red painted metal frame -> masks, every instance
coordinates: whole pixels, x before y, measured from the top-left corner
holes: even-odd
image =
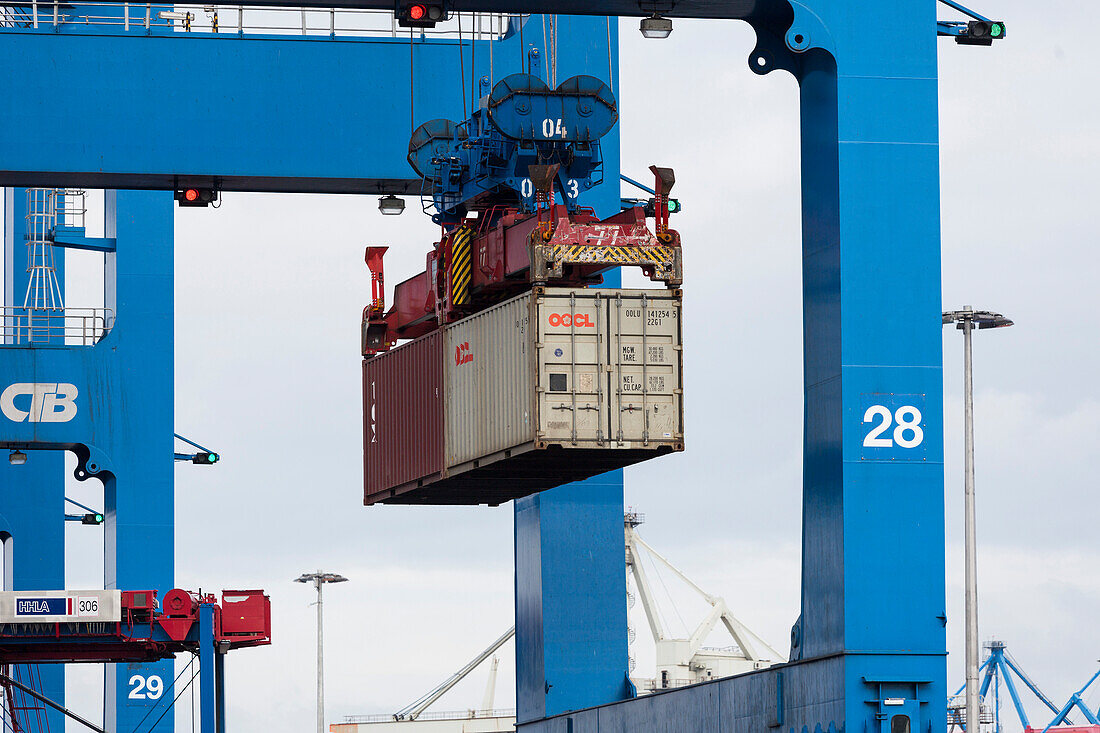
[[[563,205],[553,204],[533,214],[522,214],[510,207],[496,206],[463,223],[475,232],[472,244],[473,270],[467,302],[460,306],[453,305],[450,289],[450,266],[456,227],[447,232],[427,255],[424,271],[397,284],[394,290],[394,304],[383,314],[379,297],[372,287],[372,303],[363,312],[363,354],[368,357],[389,350],[400,340],[413,339],[530,289],[535,282],[532,273],[532,250],[535,245],[552,245],[564,247],[609,245],[642,251],[647,247],[660,245],[680,247],[680,239],[675,231],[667,229],[667,208],[663,208],[662,237],[655,236],[647,227],[643,208],[634,206],[602,221],[590,210],[580,209],[570,214]],[[565,263],[561,276],[552,279],[554,286],[582,286],[600,284],[604,271],[630,263],[593,263]],[[366,258],[372,273],[372,281],[382,282],[381,248],[367,248]],[[652,269],[642,266],[649,278],[657,280]]]
[[[271,644],[270,598],[261,590],[223,591],[220,605],[213,594],[200,595],[174,588],[166,594],[162,611],[155,610],[156,591],[125,591],[122,596],[122,621],[111,623],[0,624],[0,665],[22,663],[121,662],[148,662],[168,658],[183,651],[197,651],[200,643],[197,636],[200,605],[214,605],[214,641],[223,650]]]

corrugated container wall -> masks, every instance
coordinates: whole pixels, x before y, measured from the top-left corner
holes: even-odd
[[[567,288],[538,288],[456,322],[431,335],[369,360],[365,368],[365,390],[373,390],[365,397],[367,436],[379,444],[366,443],[366,502],[446,504],[499,503],[684,449],[680,291]]]
[[[534,364],[531,340],[528,336],[530,316],[530,297],[520,296],[457,322],[445,329],[445,351],[451,357],[445,365],[445,460],[448,469],[533,440],[532,413],[535,393]]]
[[[394,494],[393,487],[419,485],[422,480],[438,478],[443,468],[443,400],[442,389],[443,333],[437,331],[407,343],[379,358],[364,360],[363,367],[365,495],[376,501]]]

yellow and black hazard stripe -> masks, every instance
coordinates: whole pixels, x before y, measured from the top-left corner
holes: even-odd
[[[473,230],[467,226],[461,226],[452,234],[451,249],[451,265],[450,269],[451,285],[451,300],[453,306],[460,306],[468,303],[470,286],[472,275],[472,246]]]
[[[647,264],[671,264],[675,257],[673,247],[655,246],[567,245],[555,245],[550,252],[550,259],[578,263]]]

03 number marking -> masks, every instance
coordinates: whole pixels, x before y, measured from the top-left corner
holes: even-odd
[[[923,442],[924,432],[920,424],[922,419],[921,411],[915,406],[905,405],[896,409],[893,413],[884,405],[871,405],[864,413],[862,423],[874,425],[863,440],[863,447],[882,448],[892,448],[896,445],[902,448],[916,448]],[[895,422],[897,423],[892,433],[892,437],[881,437]],[[881,418],[881,422],[875,423],[877,418]]]

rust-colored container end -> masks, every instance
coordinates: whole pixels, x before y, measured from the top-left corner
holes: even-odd
[[[363,360],[364,450],[365,504],[370,505],[391,496],[393,487],[438,479],[443,468],[443,402],[442,398],[443,332],[437,331],[398,347],[381,357]]]

